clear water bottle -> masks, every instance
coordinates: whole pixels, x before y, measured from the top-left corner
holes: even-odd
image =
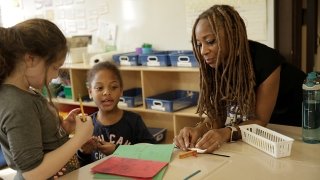
[[[308,75],[302,87],[303,89],[303,94],[302,119],[302,137],[304,142],[309,143],[315,144],[316,143],[320,143],[320,74],[319,74],[315,72],[310,72],[312,73],[308,73]]]

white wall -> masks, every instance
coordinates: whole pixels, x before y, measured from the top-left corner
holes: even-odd
[[[91,34],[97,33],[97,29],[93,26],[98,26],[101,21],[116,25],[117,29],[116,44],[118,49],[124,51],[133,51],[135,47],[141,46],[142,43],[151,43],[155,49],[166,50],[191,49],[190,39],[190,35],[187,31],[188,27],[187,21],[186,6],[191,0],[51,0],[19,0],[23,3],[18,7],[12,7],[12,5],[2,5],[6,0],[0,0],[2,9],[3,25],[8,27],[13,25],[22,20],[32,17],[41,17],[49,19],[53,21],[65,32],[66,36],[74,35]],[[255,0],[258,1],[266,1],[266,7],[259,8],[267,8],[266,31],[266,38],[259,41],[271,47],[274,47],[274,17],[273,0]],[[241,3],[256,2],[252,0],[227,1],[217,0],[198,0],[195,2],[210,4],[220,2],[220,3],[235,2],[241,5]]]
[[[274,13],[274,0],[267,0],[267,34],[268,32],[267,37],[265,44],[269,46],[270,47],[274,48],[274,42],[275,44],[274,36],[275,38],[274,33],[274,28],[275,30],[274,23],[274,18],[275,20]]]

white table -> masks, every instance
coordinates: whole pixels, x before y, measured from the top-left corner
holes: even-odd
[[[211,180],[215,179],[220,180],[251,180],[255,179],[260,180],[320,180],[320,144],[309,144],[302,142],[301,135],[301,128],[297,127],[269,124],[268,128],[295,139],[295,140],[292,146],[291,156],[277,159],[241,141],[234,143],[226,143],[215,153],[230,155],[230,157],[223,157],[207,154],[199,154],[198,157],[190,157],[182,159],[178,159],[178,154],[182,151],[178,150],[173,151],[172,159],[164,175],[164,179],[175,180],[182,179],[200,169],[202,171],[190,179],[206,179]],[[85,166],[62,177],[59,179],[72,180],[88,180],[93,179],[93,175],[90,173],[90,169],[104,159]]]

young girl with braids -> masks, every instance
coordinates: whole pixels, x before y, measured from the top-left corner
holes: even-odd
[[[200,94],[197,112],[200,116],[207,115],[204,121],[197,124],[196,127],[186,127],[181,130],[178,136],[174,137],[174,143],[181,149],[186,150],[191,147],[196,147],[211,152],[219,148],[223,143],[235,141],[241,138],[239,125],[256,123],[265,127],[269,122],[274,123],[301,126],[301,120],[302,84],[305,77],[305,73],[291,65],[285,62],[285,60],[277,51],[257,42],[251,41],[247,39],[246,28],[243,20],[238,13],[233,7],[226,5],[215,5],[202,13],[196,20],[193,28],[192,37],[193,50],[200,66]]]
[[[0,140],[2,149],[8,166],[17,171],[15,179],[46,179],[53,178],[73,170],[79,167],[79,163],[77,159],[76,152],[91,136],[93,129],[92,121],[90,117],[86,117],[87,122],[81,122],[80,118],[76,116],[79,112],[79,108],[71,111],[65,120],[60,119],[58,113],[51,100],[50,90],[49,92],[49,101],[37,91],[44,86],[48,87],[50,81],[58,76],[59,69],[63,64],[68,50],[66,39],[63,34],[56,25],[47,20],[41,19],[30,19],[9,28],[0,27],[0,129]],[[69,133],[75,132],[74,137],[69,139]]]

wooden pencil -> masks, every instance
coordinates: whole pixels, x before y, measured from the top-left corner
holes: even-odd
[[[82,122],[86,122],[86,119],[83,107],[82,99],[79,93],[79,99],[81,112],[82,116],[81,119]]]

